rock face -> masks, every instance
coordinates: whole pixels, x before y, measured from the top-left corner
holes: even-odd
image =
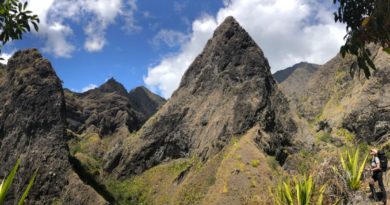
[[[281,84],[285,81],[289,80],[291,81],[293,80],[289,78],[292,78],[296,80],[301,80],[297,78],[298,76],[305,77],[305,79],[306,79],[310,78],[311,74],[312,74],[318,69],[319,65],[305,62],[301,62],[285,69],[275,72],[273,75],[276,81],[280,84]]]
[[[350,67],[356,60],[351,56],[342,57],[338,55],[323,65],[305,82],[299,83],[301,86],[293,87],[290,82],[288,86],[283,86],[289,79],[282,81],[282,88],[286,95],[291,96],[293,104],[297,107],[298,113],[303,117],[310,121],[317,123],[323,121],[327,121],[331,127],[336,129],[343,128],[355,134],[358,139],[370,142],[387,139],[390,134],[390,84],[390,56],[377,46],[369,45],[373,57],[373,61],[379,70],[373,72],[373,76],[367,80],[363,75],[355,74],[353,79],[350,74]]]
[[[17,52],[9,61],[7,67],[6,79],[0,87],[0,103],[2,106],[0,112],[0,134],[1,144],[0,161],[2,165],[2,175],[7,170],[9,171],[19,157],[23,161],[13,187],[16,188],[14,195],[10,196],[10,201],[20,197],[20,194],[34,171],[39,168],[36,183],[29,196],[32,202],[39,202],[43,204],[49,204],[54,198],[59,197],[63,187],[65,186],[67,182],[64,177],[70,168],[70,164],[68,163],[66,141],[64,133],[65,127],[65,104],[62,91],[61,82],[53,71],[49,62],[43,59],[41,55],[35,50],[28,50],[21,52]]]
[[[155,113],[160,106],[165,102],[165,100],[149,91],[145,88],[136,88],[128,93],[122,84],[121,84],[111,77],[106,83],[95,89],[82,93],[74,93],[69,90],[65,90],[65,94],[67,107],[67,118],[69,129],[77,133],[88,132],[95,132],[102,136],[111,135],[114,133],[119,132],[129,133],[139,129],[148,118]]]
[[[29,194],[28,199],[28,204],[50,204],[55,200],[60,198],[65,188],[68,184],[67,175],[72,172],[71,165],[68,160],[68,150],[65,135],[66,122],[65,115],[65,103],[60,79],[57,77],[48,60],[42,58],[38,51],[33,49],[16,52],[13,57],[9,59],[4,78],[0,83],[0,158],[2,179],[8,173],[19,158],[21,159],[21,164],[13,184],[10,194],[8,195],[6,204],[13,204],[20,198],[22,193],[34,171],[39,169],[34,185]],[[90,187],[86,186],[76,177],[80,185],[92,198],[99,197]]]
[[[203,51],[195,60],[185,73],[179,87],[174,93],[169,101],[160,109],[158,113],[141,128],[134,142],[126,147],[115,172],[122,176],[127,176],[141,172],[155,165],[167,160],[195,155],[199,156],[202,160],[206,160],[220,151],[233,137],[242,135],[249,129],[259,124],[259,146],[271,154],[280,154],[283,147],[289,144],[291,135],[295,132],[295,126],[288,114],[289,110],[287,101],[282,93],[277,89],[277,85],[271,74],[268,63],[261,50],[245,30],[237,23],[233,17],[228,17],[216,30],[212,39],[207,44]]]
[[[341,122],[341,126],[355,133],[358,139],[362,139],[368,142],[377,142],[382,143],[388,140],[390,136],[390,55],[386,53],[380,48],[375,53],[374,62],[378,69],[374,72],[372,77],[368,80],[364,80],[364,84],[358,83],[352,90],[352,94],[349,98],[349,106],[345,106],[351,109],[346,112]]]
[[[291,100],[296,101],[301,100],[298,98],[302,98],[306,89],[307,82],[309,81],[320,66],[319,65],[303,62],[301,62],[283,70],[277,72],[273,74],[274,78],[279,84],[280,88],[287,97]]]
[[[140,86],[135,88],[128,93],[128,97],[134,109],[143,115],[139,117],[142,119],[143,123],[144,122],[157,112],[158,110],[166,101],[165,99],[151,92],[146,88],[144,86]]]

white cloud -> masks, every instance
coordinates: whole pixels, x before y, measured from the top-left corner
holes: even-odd
[[[152,66],[148,69],[148,73],[144,80],[145,84],[154,89],[159,89],[164,97],[169,97],[178,86],[181,78],[183,74],[190,64],[201,51],[217,26],[228,16],[234,16],[239,23],[245,28],[263,50],[270,63],[273,72],[287,67],[301,61],[307,61],[321,64],[325,62],[335,55],[338,51],[340,46],[343,42],[343,37],[345,33],[345,28],[343,25],[334,23],[332,17],[331,2],[325,2],[321,4],[316,1],[310,0],[248,0],[244,1],[240,0],[224,0],[224,7],[219,10],[216,16],[203,16],[192,23],[192,31],[190,39],[181,44],[181,49],[179,53],[163,58],[158,65]]]
[[[84,32],[86,36],[84,44],[85,51],[94,52],[102,50],[107,43],[107,41],[105,37],[108,27],[115,22],[118,16],[123,18],[125,23],[124,30],[130,30],[141,29],[137,25],[133,16],[136,9],[137,11],[136,0],[28,0],[29,4],[28,10],[29,9],[39,16],[41,22],[39,26],[40,28],[38,35],[46,40],[44,51],[51,53],[58,57],[71,57],[73,51],[75,51],[75,46],[70,40],[70,38],[73,34],[73,30],[65,22],[69,20],[84,27]]]
[[[9,53],[3,52],[1,52],[0,57],[1,58],[3,59],[1,61],[0,59],[0,63],[4,64],[8,64],[7,63],[9,59],[10,58],[12,57],[15,51],[13,51]]]
[[[185,34],[181,32],[175,31],[174,30],[162,29],[157,34],[153,39],[151,42],[152,45],[157,47],[161,45],[162,43],[168,45],[166,46],[172,47],[179,46],[188,41],[188,40],[190,36]]]
[[[70,43],[66,40],[67,37],[73,34],[73,32],[71,28],[58,22],[57,22],[52,23],[52,24],[41,27],[41,31],[44,35],[46,39],[45,48],[44,46],[43,51],[50,53],[57,57],[64,57],[68,58],[71,57],[71,53],[75,50],[75,46]]]
[[[179,54],[171,56],[165,58],[156,66],[148,68],[148,75],[144,79],[145,84],[149,86],[153,90],[160,90],[163,96],[166,98],[170,97],[171,94],[178,86],[182,76],[186,69],[194,59],[196,55],[200,53],[205,43],[209,38],[211,36],[214,29],[217,25],[213,18],[209,16],[204,16],[194,22],[192,27],[193,31],[191,38],[186,42],[182,46],[182,50]]]
[[[94,84],[90,84],[88,85],[81,89],[83,90],[80,91],[85,92],[89,90],[97,88],[98,86]]]

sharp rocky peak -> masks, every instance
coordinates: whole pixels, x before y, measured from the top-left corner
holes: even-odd
[[[203,88],[229,84],[229,86],[251,79],[254,76],[265,77],[271,75],[268,62],[264,56],[262,51],[251,37],[240,25],[233,17],[227,17],[225,21],[217,28],[212,37],[207,43],[203,51],[195,60],[183,76],[179,89],[185,87],[192,89],[195,92],[203,90]],[[221,82],[219,84],[214,82]]]
[[[127,95],[127,91],[125,87],[120,83],[113,78],[108,79],[105,83],[98,87],[98,91],[99,90],[106,93],[115,92],[122,95]]]
[[[288,104],[285,98],[277,88],[277,85],[271,74],[269,65],[261,50],[251,37],[237,22],[233,17],[228,17],[215,31],[213,38],[209,40],[203,51],[190,66],[183,77],[180,85],[171,98],[158,112],[154,117],[143,126],[134,145],[125,150],[116,171],[121,177],[139,173],[166,160],[184,157],[194,154],[205,160],[219,152],[230,141],[233,136],[240,136],[253,127],[257,125],[270,136],[269,140],[265,140],[259,144],[266,152],[275,155],[282,164],[286,156],[279,155],[284,146],[289,144],[289,139],[295,131],[295,125],[290,118]]]

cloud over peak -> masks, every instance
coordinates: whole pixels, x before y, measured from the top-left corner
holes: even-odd
[[[228,16],[234,16],[238,21],[250,34],[263,50],[270,63],[273,72],[287,67],[301,61],[306,61],[321,64],[328,60],[336,54],[340,46],[343,42],[343,37],[345,33],[344,25],[333,23],[331,2],[325,2],[321,3],[311,0],[248,0],[244,1],[240,0],[224,0],[224,7],[219,10],[216,16],[203,16],[195,20],[192,24],[192,31],[189,35],[190,37],[180,45],[180,52],[161,59],[160,63],[154,66],[149,67],[147,76],[144,77],[145,84],[155,90],[159,90],[164,97],[168,98],[177,87],[183,74],[190,64],[201,51],[217,26]]]

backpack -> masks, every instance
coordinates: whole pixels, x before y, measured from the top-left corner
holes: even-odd
[[[380,165],[381,169],[383,172],[387,171],[388,166],[388,162],[387,157],[384,151],[383,150],[379,150],[381,151],[378,151],[378,157],[380,161]]]

